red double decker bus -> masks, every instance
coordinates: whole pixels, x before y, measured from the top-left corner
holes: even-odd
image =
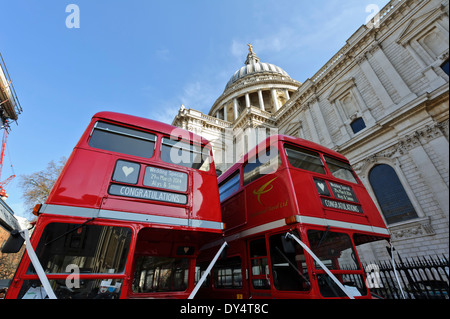
[[[38,218],[30,241],[27,241],[27,251],[22,260],[6,296],[11,299],[42,298],[187,298],[194,288],[195,261],[200,247],[223,231],[216,174],[211,148],[207,140],[187,131],[152,120],[110,112],[102,112],[95,115],[72,153],[46,201],[37,211]]]
[[[197,275],[205,271],[206,263],[220,244],[227,241],[226,257],[219,260],[200,290],[198,297],[232,298],[371,298],[370,293],[366,287],[364,270],[361,265],[356,247],[365,243],[389,238],[388,229],[370,196],[345,157],[332,150],[302,139],[279,135],[269,137],[218,178],[223,221],[227,225],[224,236],[204,247],[198,260]]]

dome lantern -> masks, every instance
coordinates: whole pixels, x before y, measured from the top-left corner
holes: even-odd
[[[259,63],[260,61],[259,57],[253,52],[253,47],[250,43],[248,44],[249,48],[249,53],[245,62],[246,65]]]
[[[263,63],[253,50],[253,46],[250,44],[248,44],[249,48],[249,52],[246,59],[245,65],[235,72],[228,82],[225,88],[224,93],[235,83],[241,79],[248,76],[253,76],[267,74],[272,74],[291,79],[288,73],[281,68],[273,64],[267,63]]]

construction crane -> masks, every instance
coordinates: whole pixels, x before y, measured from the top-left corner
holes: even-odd
[[[4,126],[4,131],[2,141],[2,146],[0,158],[0,180],[1,180],[1,176],[3,165],[5,151],[8,132],[7,127],[8,129],[7,122]],[[13,179],[17,176],[13,174],[5,180],[0,182],[0,198],[5,199],[9,196],[8,195],[4,187]]]

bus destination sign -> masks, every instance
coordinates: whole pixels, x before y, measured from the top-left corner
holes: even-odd
[[[326,207],[332,208],[349,211],[357,213],[363,213],[362,209],[360,206],[338,201],[333,200],[324,198],[321,198],[322,204]]]
[[[349,201],[358,203],[358,200],[355,194],[350,186],[334,183],[330,181],[329,184],[333,193],[333,194],[337,199]]]
[[[118,196],[122,196],[142,199],[158,201],[179,204],[183,205],[187,204],[187,197],[186,195],[156,190],[147,189],[138,187],[113,184],[111,184],[109,188],[109,194]]]
[[[320,198],[322,203],[325,207],[343,210],[359,213],[363,213],[361,206],[345,202],[341,202],[341,200],[357,203],[359,202],[353,190],[350,186],[339,184],[328,181],[328,183],[334,196],[337,200],[326,198]],[[332,197],[325,181],[321,179],[314,178],[314,182],[319,195],[330,197]]]
[[[144,180],[143,182],[145,186],[160,188],[177,191],[184,192],[187,190],[187,183],[188,175],[185,173],[148,166],[145,170]]]

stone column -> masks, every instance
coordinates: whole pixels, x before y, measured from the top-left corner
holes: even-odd
[[[334,145],[326,123],[319,105],[318,100],[317,98],[312,98],[314,99],[310,102],[310,106],[311,110],[315,115],[317,119],[319,128],[320,128],[326,145],[331,149]]]
[[[305,111],[305,115],[308,125],[313,142],[320,144],[320,140],[318,134],[317,129],[316,127],[309,108],[306,108]]]
[[[445,84],[446,82],[443,78],[438,75],[433,68],[433,67],[427,65],[424,61],[419,55],[414,47],[418,47],[420,46],[415,43],[406,43],[405,47],[411,55],[416,61],[420,66],[422,68],[422,72],[429,82],[430,88],[433,90],[438,88]]]
[[[388,77],[395,89],[402,99],[407,96],[411,94],[411,99],[415,97],[415,94],[413,94],[405,82],[401,77],[395,68],[389,60],[378,43],[372,52],[373,57],[377,60],[383,71]]]
[[[239,115],[238,109],[238,105],[237,98],[234,98],[233,100],[234,116],[234,120],[238,120],[237,119]]]
[[[421,175],[424,181],[428,186],[437,204],[438,204],[446,218],[447,222],[449,221],[449,202],[448,193],[449,189],[424,147],[422,142],[426,142],[423,138],[423,132],[416,132],[416,135],[412,137],[407,145],[408,152]]]
[[[262,90],[258,90],[258,94],[260,109],[264,111],[265,111],[264,101],[263,99]]]
[[[286,101],[287,101],[291,98],[290,97],[289,93],[287,89],[285,89],[284,92],[286,97]]]
[[[365,76],[374,90],[376,95],[383,105],[385,109],[387,109],[394,104],[393,100],[389,95],[387,91],[384,87],[374,71],[366,57],[364,57],[359,61],[359,65]]]
[[[271,91],[272,99],[275,111],[274,113],[279,110],[279,105],[278,100],[276,95],[276,91],[275,89],[271,89]]]

